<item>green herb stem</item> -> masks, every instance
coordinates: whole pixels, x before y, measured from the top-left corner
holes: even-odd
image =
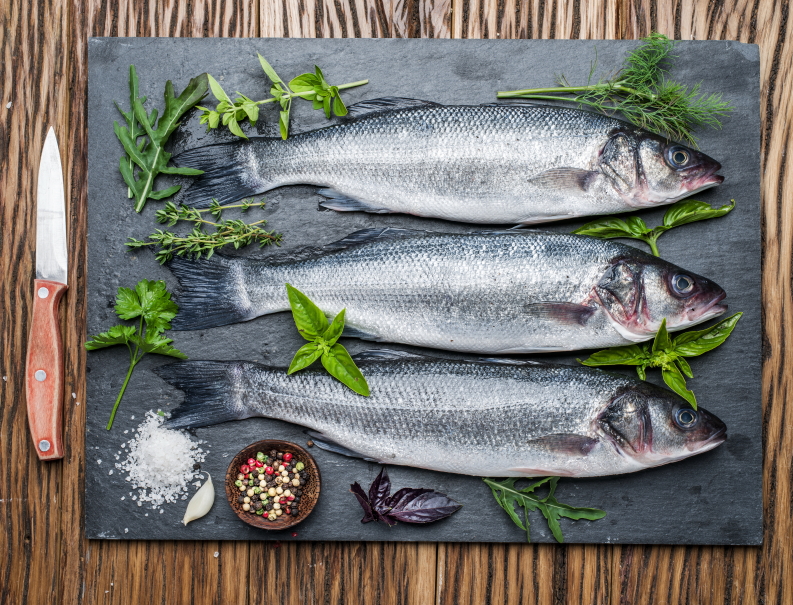
[[[273,97],[255,102],[256,105],[278,102],[282,99],[291,99],[296,97],[305,98],[310,97],[316,93],[311,90],[306,91],[296,92],[291,91],[284,93],[280,98]],[[368,79],[336,86],[339,90],[343,90],[368,84],[369,80]]]
[[[106,430],[111,430],[117,410],[121,402],[128,384],[132,375],[133,371],[140,359],[138,356],[139,348],[137,344],[133,353],[132,348],[127,345],[130,350],[130,365],[119,393],[112,409],[108,423],[106,426]]]

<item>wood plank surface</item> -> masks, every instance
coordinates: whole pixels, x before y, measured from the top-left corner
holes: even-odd
[[[273,570],[289,573],[290,589],[277,595],[282,603],[590,604],[793,603],[793,501],[792,497],[793,411],[789,405],[793,374],[786,361],[787,335],[793,340],[792,270],[793,248],[793,211],[787,201],[793,192],[793,172],[787,152],[793,125],[793,45],[787,0],[271,0],[34,0],[0,2],[0,268],[0,519],[0,604],[156,603],[171,604],[262,602],[274,599]],[[88,541],[83,538],[84,431],[86,258],[86,41],[89,36],[210,36],[544,38],[637,38],[652,30],[680,39],[734,39],[761,45],[762,90],[764,367],[763,388],[765,542],[760,548],[483,544],[155,542]],[[34,270],[35,174],[48,125],[55,126],[63,156],[68,200],[69,290],[61,309],[66,350],[65,457],[62,462],[38,463],[28,434],[23,379]]]

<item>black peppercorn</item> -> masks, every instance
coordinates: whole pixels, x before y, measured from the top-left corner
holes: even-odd
[[[283,453],[280,453],[280,451],[277,455],[277,459],[280,460],[284,459],[283,458]]]
[[[273,509],[273,504],[268,502],[265,507],[267,511],[269,511]]]
[[[291,510],[291,515],[293,516],[297,516],[299,513],[298,509],[295,507],[294,506]]]
[[[193,470],[199,470],[201,467],[202,466],[198,463],[195,463],[193,466]]]
[[[262,509],[262,505],[261,502],[256,502],[254,505],[254,509],[257,510],[257,511]]]
[[[243,496],[239,496],[238,498],[238,502],[239,504],[243,504],[244,502],[244,498]]]

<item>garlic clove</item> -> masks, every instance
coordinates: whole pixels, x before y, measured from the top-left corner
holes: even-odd
[[[184,526],[190,522],[206,515],[212,507],[215,498],[215,494],[211,476],[207,473],[208,479],[194,495],[188,504],[183,520]]]

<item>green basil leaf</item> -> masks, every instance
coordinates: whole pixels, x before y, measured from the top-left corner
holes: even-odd
[[[296,77],[289,82],[289,86],[293,91],[298,93],[313,90],[315,85],[319,84],[319,79],[313,74],[307,72]]]
[[[666,326],[666,318],[663,318],[660,326],[653,341],[652,350],[653,353],[668,352],[672,351],[672,344]]]
[[[236,118],[233,118],[229,120],[227,125],[230,131],[235,135],[244,139],[248,139],[248,138],[241,129]]]
[[[676,357],[675,362],[678,366],[684,375],[689,378],[693,378],[694,376],[689,364],[683,357]]]
[[[320,85],[326,90],[330,87],[324,77],[324,75],[322,71],[319,67],[315,65],[315,71],[316,77],[319,81]]]
[[[348,111],[340,95],[337,94],[334,99],[333,104],[333,111],[335,115],[341,117],[347,115]]]
[[[331,115],[331,100],[330,96],[326,96],[323,100],[323,107],[326,118],[330,119]]]
[[[729,336],[742,316],[742,312],[739,312],[729,317],[706,329],[697,331],[690,331],[680,334],[674,339],[672,344],[674,352],[682,356],[691,357],[700,355],[717,347],[723,343]]]
[[[224,101],[228,103],[228,104],[232,104],[231,100],[225,92],[221,86],[213,76],[207,74],[207,78],[209,83],[210,88],[213,94],[218,101]]]
[[[220,119],[220,114],[215,111],[210,111],[208,118],[208,126],[213,129],[218,127]]]
[[[312,105],[314,110],[317,110],[322,108],[323,107],[323,103],[322,99],[315,95],[313,99],[312,100]]]
[[[284,110],[280,111],[279,118],[279,128],[282,139],[285,140],[288,138],[289,118],[290,110]]]
[[[694,393],[686,388],[686,383],[684,377],[675,365],[671,364],[662,368],[662,376],[665,383],[674,391],[690,403],[695,410],[697,409],[697,402]]]
[[[309,342],[301,347],[296,353],[293,358],[288,369],[287,374],[292,374],[309,366],[317,360],[322,354],[322,349],[314,342]]]
[[[615,238],[636,237],[650,232],[643,220],[637,217],[631,217],[635,219],[629,223],[624,220],[617,218],[605,218],[590,222],[573,231],[574,234],[578,234],[585,235],[607,239]]]
[[[734,198],[730,203],[720,207],[713,207],[709,204],[704,202],[693,200],[686,200],[675,203],[666,211],[663,220],[664,227],[671,228],[690,223],[724,216],[733,210],[735,206]]]
[[[345,317],[346,309],[342,309],[342,311],[335,317],[323,336],[328,345],[332,345],[336,343],[343,331],[345,322]]]
[[[262,55],[257,53],[258,55],[259,61],[264,71],[270,80],[274,83],[283,83],[283,82],[269,63],[265,59]]]
[[[370,396],[370,391],[367,382],[365,378],[356,365],[345,348],[341,345],[337,343],[332,346],[329,352],[321,355],[321,361],[326,370],[335,378],[357,393],[364,396]]]
[[[644,365],[648,358],[647,352],[638,345],[634,344],[620,347],[615,347],[596,352],[585,360],[577,360],[582,364],[588,366],[621,365]]]
[[[637,374],[641,380],[646,380],[646,366],[644,365],[640,365],[636,367]]]
[[[294,320],[298,330],[306,340],[314,340],[318,337],[322,336],[328,331],[328,321],[325,315],[307,296],[297,289],[286,283],[287,294]]]

